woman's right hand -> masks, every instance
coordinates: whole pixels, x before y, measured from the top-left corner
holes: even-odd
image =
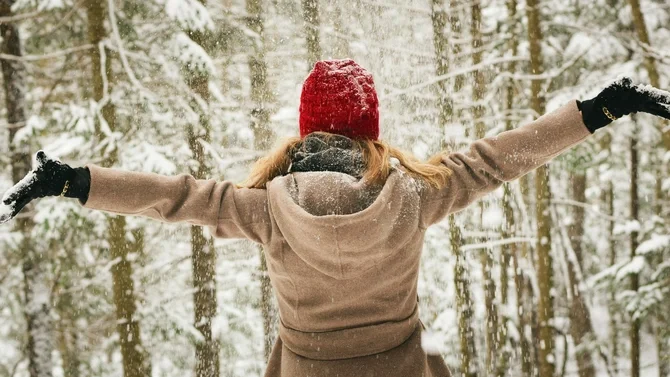
[[[20,181],[5,193],[0,204],[0,223],[5,223],[13,218],[29,203],[35,199],[50,196],[61,196],[81,198],[82,190],[82,172],[77,170],[86,170],[82,168],[74,169],[68,165],[47,156],[43,151],[39,151],[36,155],[37,167],[32,170]],[[86,196],[88,195],[88,187],[85,188]],[[88,179],[90,185],[90,176]]]

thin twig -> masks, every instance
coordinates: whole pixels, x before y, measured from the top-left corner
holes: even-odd
[[[38,110],[36,113],[41,115],[45,107],[45,105],[50,99],[53,93],[60,84],[62,83],[65,76],[68,71],[70,56],[68,55],[61,69],[61,73],[57,80],[56,79],[47,94],[40,102]]]
[[[0,128],[9,129],[9,130],[14,129],[21,128],[25,126],[27,122],[26,121],[22,121],[22,122],[0,124]]]
[[[469,67],[456,70],[444,75],[434,77],[424,82],[404,89],[384,94],[383,99],[395,97],[407,94],[430,86],[449,79],[485,68],[494,65],[517,61],[527,61],[528,57],[516,56],[508,57],[495,58]]]
[[[46,60],[55,58],[67,55],[73,53],[89,50],[96,47],[91,44],[87,44],[58,51],[41,55],[29,55],[19,56],[8,54],[0,54],[0,60],[5,60],[30,62],[35,61]]]
[[[143,92],[151,93],[138,81],[135,75],[131,68],[125,53],[123,46],[122,40],[119,32],[115,13],[115,9],[114,0],[108,0],[108,10],[110,22],[114,38],[118,47],[118,52],[121,59],[122,64],[132,84],[136,87]]]
[[[79,7],[85,0],[80,0],[75,4],[73,5],[71,10],[66,14],[62,17],[61,17],[59,21],[56,25],[31,37],[33,38],[37,38],[50,35],[56,30],[66,23]]]
[[[462,252],[483,249],[488,249],[493,247],[516,243],[531,243],[536,241],[536,239],[531,237],[514,237],[510,238],[492,241],[482,243],[465,245],[460,248]]]
[[[614,217],[601,212],[593,208],[593,206],[586,203],[568,199],[552,199],[552,203],[555,204],[575,206],[583,208],[592,213],[597,215],[602,216],[602,218],[611,222],[620,222],[621,218]]]
[[[35,11],[26,13],[20,14],[18,14],[11,16],[0,17],[0,24],[5,23],[14,23],[29,19],[31,19],[39,16],[46,13],[43,11]]]

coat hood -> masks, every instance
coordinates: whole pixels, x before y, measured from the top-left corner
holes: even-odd
[[[270,210],[285,241],[307,264],[322,273],[337,279],[347,279],[355,277],[376,266],[381,261],[390,256],[391,250],[402,250],[401,246],[415,234],[418,228],[420,200],[414,180],[402,171],[394,169],[384,184],[375,187],[347,174],[336,172],[299,172],[276,178],[267,185]]]

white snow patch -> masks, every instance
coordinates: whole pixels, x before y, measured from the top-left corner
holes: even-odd
[[[174,53],[182,65],[186,66],[190,69],[195,71],[212,75],[215,73],[215,65],[211,58],[201,46],[196,43],[184,33],[178,33],[173,42],[174,49]]]
[[[662,184],[662,190],[666,191],[670,191],[670,178],[667,178],[663,180],[661,186]],[[670,156],[670,152],[668,155]]]
[[[670,246],[670,235],[661,235],[653,234],[650,239],[640,244],[636,250],[636,254],[644,255],[652,252],[661,250]]]
[[[616,275],[616,280],[621,280],[627,277],[627,276],[640,273],[646,264],[644,257],[640,256],[636,256],[626,264],[619,269]]]
[[[19,191],[23,190],[26,187],[32,184],[36,179],[36,175],[33,169],[27,175],[11,188],[7,191],[5,193],[2,198],[3,204],[11,196],[15,195]]]
[[[176,20],[185,30],[195,30],[199,31],[206,30],[211,30],[215,27],[213,21],[206,7],[198,1],[190,0],[167,0],[165,4],[165,9],[166,13],[171,19]]]
[[[4,204],[5,203],[0,203],[0,224],[9,221],[13,212],[14,208],[13,206],[9,206]]]
[[[493,206],[486,209],[485,210],[482,216],[482,227],[485,229],[496,229],[500,227],[503,222],[504,216],[501,206]]]
[[[634,232],[639,232],[641,229],[641,224],[636,220],[631,220],[623,224],[618,224],[614,226],[613,233],[616,235],[626,234],[630,234]]]
[[[424,330],[421,335],[421,346],[425,353],[429,355],[440,355],[439,347],[439,342],[436,335],[432,331]]]
[[[19,145],[28,140],[35,135],[35,131],[43,130],[47,125],[46,120],[43,119],[37,116],[31,116],[27,121],[25,126],[20,128],[16,133],[12,141],[13,145]]]
[[[18,0],[11,6],[11,10],[15,13],[20,13],[20,9],[31,8],[36,7],[38,11],[46,11],[60,8],[64,8],[65,4],[64,4],[63,0]]]
[[[666,105],[665,107],[669,107],[667,105],[670,105],[670,92],[656,88],[650,85],[638,85],[634,87],[637,92],[645,94],[649,96],[662,104]]]

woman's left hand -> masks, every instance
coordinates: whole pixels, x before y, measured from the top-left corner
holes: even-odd
[[[670,93],[653,87],[649,85],[633,84],[632,79],[628,77],[624,77],[615,81],[600,92],[595,98],[580,102],[579,106],[582,113],[584,122],[592,133],[621,117],[637,112],[643,112],[670,119]]]

